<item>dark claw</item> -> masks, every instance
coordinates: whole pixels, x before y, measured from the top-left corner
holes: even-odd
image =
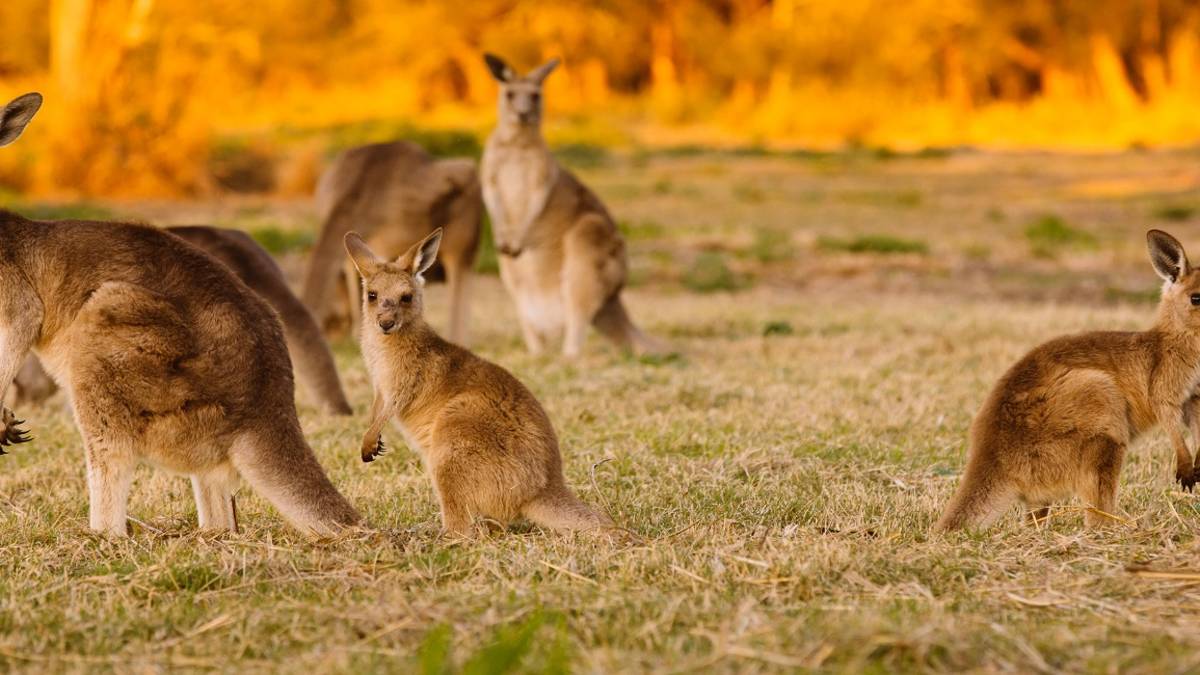
[[[383,454],[387,451],[381,434],[377,441],[377,443],[374,449],[362,455],[363,462],[366,463],[372,462],[377,457]]]

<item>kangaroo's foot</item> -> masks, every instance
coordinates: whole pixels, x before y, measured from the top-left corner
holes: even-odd
[[[365,442],[361,450],[362,461],[366,463],[372,462],[377,457],[386,453],[386,447],[381,433],[377,438],[373,445],[369,441]]]
[[[20,428],[19,425],[23,424],[24,420],[16,419],[15,415],[11,409],[3,408],[0,414],[0,455],[6,454],[3,447],[15,444],[24,443],[32,440],[27,431]]]
[[[1181,486],[1184,491],[1192,492],[1194,486],[1197,482],[1197,473],[1192,466],[1182,464],[1178,464],[1176,472],[1176,480]]]

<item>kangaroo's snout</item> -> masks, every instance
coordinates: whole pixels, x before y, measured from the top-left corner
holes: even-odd
[[[389,334],[395,330],[397,323],[393,318],[380,318],[378,321],[378,325],[384,334]]]

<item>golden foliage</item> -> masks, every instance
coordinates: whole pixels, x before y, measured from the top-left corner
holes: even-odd
[[[908,146],[959,144],[1088,148],[1192,142],[1200,138],[1200,6],[1195,0],[915,0],[898,4],[876,0],[571,0],[553,3],[513,0],[452,3],[417,0],[6,0],[0,7],[6,38],[0,42],[0,81],[6,94],[37,87],[49,95],[44,118],[23,149],[0,157],[0,180],[37,189],[135,195],[196,193],[214,186],[207,166],[217,137],[268,135],[274,144],[290,133],[373,120],[400,120],[485,133],[492,117],[493,83],[479,59],[483,49],[499,52],[521,68],[556,54],[566,65],[547,82],[555,134],[593,142],[700,143],[833,146],[844,143]],[[32,176],[22,168],[36,158]]]

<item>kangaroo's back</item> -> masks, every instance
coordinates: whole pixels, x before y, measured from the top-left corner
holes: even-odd
[[[289,287],[283,272],[273,258],[247,234],[241,231],[202,226],[168,227],[170,233],[203,250],[231,269],[245,284],[270,304],[280,317],[296,373],[308,391],[322,407],[335,414],[350,414],[352,410],[341,385],[332,354],[313,316]]]
[[[332,294],[342,262],[342,239],[349,230],[356,230],[381,252],[394,257],[439,227],[446,232],[443,267],[452,292],[450,336],[461,340],[465,331],[465,278],[474,261],[478,245],[483,206],[477,173],[469,159],[436,160],[418,145],[404,140],[352,148],[338,155],[320,179],[315,197],[323,225],[309,265],[304,285],[303,299],[320,321],[330,312]],[[357,312],[356,282],[347,278],[351,315]]]

